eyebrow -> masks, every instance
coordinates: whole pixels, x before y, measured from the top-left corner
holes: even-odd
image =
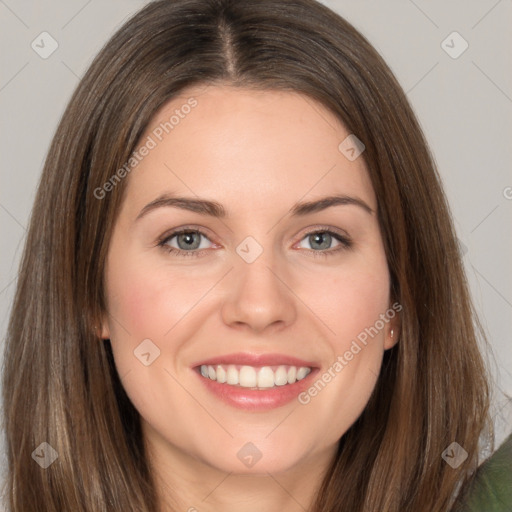
[[[173,207],[194,212],[203,215],[222,219],[228,216],[226,210],[223,205],[215,201],[199,198],[180,197],[169,194],[163,194],[143,207],[137,216],[135,222],[154,210],[163,207]],[[371,215],[374,211],[367,203],[358,198],[345,195],[332,195],[312,201],[304,202],[299,202],[293,205],[289,212],[292,217],[299,217],[322,211],[331,207],[343,205],[351,205],[359,207]]]

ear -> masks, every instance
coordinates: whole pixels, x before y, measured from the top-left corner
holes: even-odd
[[[110,339],[110,330],[108,321],[108,317],[107,313],[103,313],[100,321],[95,323],[93,330],[95,334],[98,338],[106,340],[106,339]]]
[[[391,348],[395,346],[399,339],[399,336],[401,324],[401,316],[400,311],[402,310],[402,306],[396,301],[392,306],[389,307],[387,314],[390,319],[386,326],[386,331],[385,335],[384,348],[386,350]],[[394,314],[391,318],[391,316],[394,312]]]

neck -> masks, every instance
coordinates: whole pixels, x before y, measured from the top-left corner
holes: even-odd
[[[336,452],[336,445],[324,453],[316,453],[308,459],[304,459],[285,472],[275,473],[268,472],[263,474],[226,472],[205,463],[180,450],[154,446],[148,448],[149,461],[154,477],[160,504],[159,512],[175,512],[179,511],[196,512],[274,512],[305,512],[310,510],[328,466]]]

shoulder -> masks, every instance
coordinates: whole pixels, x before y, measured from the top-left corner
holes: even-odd
[[[512,433],[501,446],[478,468],[469,488],[465,494],[463,503],[461,507],[457,507],[457,512],[512,512]]]

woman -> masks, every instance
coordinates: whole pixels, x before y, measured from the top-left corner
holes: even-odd
[[[487,376],[476,342],[481,333],[471,305],[447,204],[428,147],[404,94],[385,63],[365,39],[343,19],[313,0],[276,1],[166,0],[149,3],[114,35],[89,68],[68,106],[50,148],[34,208],[8,333],[4,379],[4,401],[9,470],[7,491],[11,511],[167,511],[176,510],[445,511],[459,506],[478,462],[478,440],[489,425]]]

